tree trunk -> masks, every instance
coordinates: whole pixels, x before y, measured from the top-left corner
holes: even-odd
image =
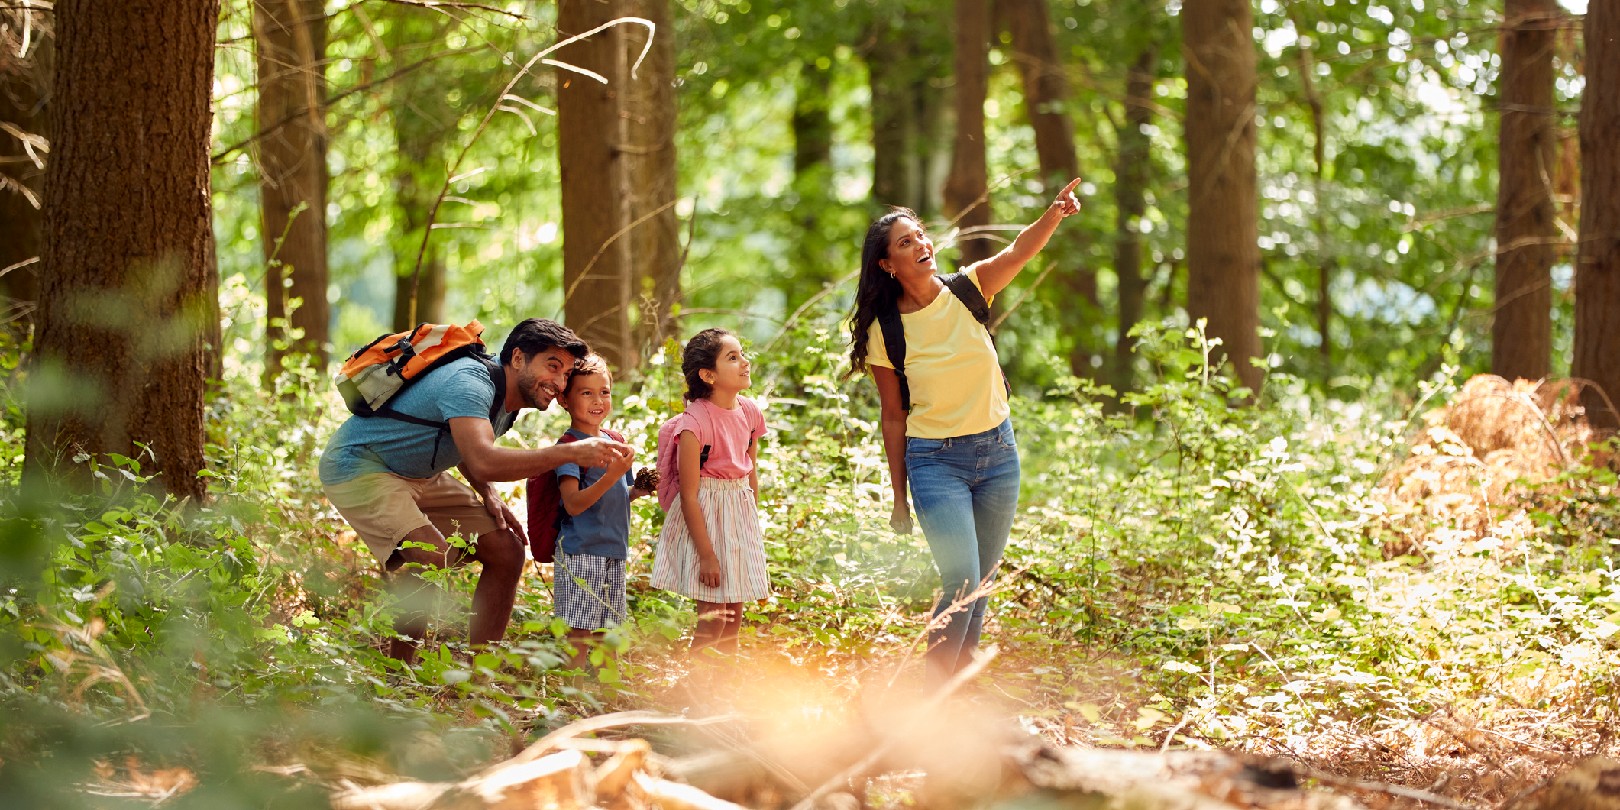
[[[1143,317],[1147,280],[1143,265],[1143,248],[1140,224],[1146,213],[1146,191],[1152,154],[1148,127],[1152,124],[1153,93],[1158,52],[1158,44],[1148,44],[1140,53],[1127,74],[1124,108],[1124,125],[1117,135],[1118,150],[1116,156],[1114,192],[1116,205],[1116,224],[1113,254],[1118,290],[1118,317],[1110,384],[1119,395],[1136,389],[1134,341],[1129,332]]]
[[[1080,174],[1072,122],[1065,108],[1071,95],[1052,31],[1047,0],[996,0],[1002,27],[1010,33],[1013,56],[1021,77],[1027,116],[1034,132],[1040,175],[1047,194],[1054,199],[1066,184]],[[1083,263],[1083,228],[1060,229],[1047,251],[1048,259],[1061,267],[1056,276],[1067,294],[1059,311],[1060,329],[1072,342],[1069,349],[1069,366],[1075,377],[1092,378],[1097,377],[1096,361],[1100,356],[1104,341],[1096,275]]]
[[[623,102],[627,76],[621,27],[615,26],[564,48],[554,58],[605,77],[606,83],[569,71],[558,70],[557,108],[564,251],[564,320],[615,368],[624,366],[633,352],[627,311],[631,299],[629,241],[626,237],[628,207],[625,179]],[[597,0],[558,0],[558,39],[581,34],[623,15],[620,3]]]
[[[38,296],[38,277],[43,217],[41,207],[45,162],[49,148],[44,107],[54,54],[52,15],[32,6],[0,9],[0,126],[0,188],[0,322],[24,334],[32,320]],[[20,32],[26,28],[31,33],[26,48]]]
[[[219,0],[126,0],[113,4],[60,0],[55,7],[58,49],[49,126],[56,137],[45,183],[45,242],[32,397],[27,426],[27,474],[32,478],[85,470],[75,459],[81,453],[104,460],[111,453],[137,458],[172,494],[203,497],[204,387],[208,355],[206,315],[218,293],[208,261],[211,247],[209,156],[210,106]]]
[[[258,127],[269,134],[259,142],[262,233],[266,258],[267,340],[266,373],[272,380],[279,372],[286,353],[307,355],[318,369],[326,367],[329,313],[327,297],[326,140],[323,109],[325,20],[322,0],[259,0],[253,7],[259,84]],[[302,337],[289,341],[287,326]]]
[[[678,186],[675,139],[677,107],[675,94],[676,42],[671,0],[629,0],[627,13],[652,21],[657,26],[650,48],[637,76],[629,81],[627,142],[631,145],[627,159],[630,218],[636,224],[631,234],[632,292],[640,304],[637,345],[646,348],[655,347],[679,332],[673,313],[680,300],[680,272],[681,266],[680,225],[675,208]],[[632,34],[627,37],[631,59],[640,54],[643,38]],[[633,363],[640,360],[639,350],[626,358]]]
[[[1615,408],[1620,396],[1620,307],[1620,153],[1612,148],[1613,134],[1620,130],[1620,6],[1602,2],[1589,5],[1584,22],[1585,78],[1579,127],[1582,160],[1579,240],[1575,279],[1576,295],[1572,375],[1594,384],[1584,390],[1582,400],[1592,424],[1609,432],[1620,428],[1620,415]]]
[[[828,258],[828,237],[818,214],[837,205],[832,163],[833,127],[830,109],[832,90],[832,63],[830,57],[818,58],[812,51],[800,62],[795,87],[795,103],[791,121],[794,144],[794,176],[791,214],[797,233],[793,241],[793,273],[777,274],[773,280],[784,290],[788,310],[795,310],[841,273]]]
[[[926,221],[938,211],[941,184],[949,165],[942,165],[947,107],[940,89],[949,79],[933,41],[946,41],[938,20],[924,14],[880,19],[865,39],[871,44],[862,55],[867,64],[872,115],[874,157],[872,196],[876,205],[909,207]]]
[[[955,41],[954,60],[956,125],[951,171],[944,188],[946,211],[962,234],[957,239],[963,268],[996,253],[995,245],[982,230],[991,223],[986,161],[984,105],[988,86],[988,54],[990,27],[989,0],[955,0],[954,27]]]
[[[1258,331],[1258,282],[1259,266],[1256,158],[1256,56],[1250,0],[1190,0],[1183,5],[1181,19],[1187,79],[1186,131],[1189,181],[1188,264],[1188,314],[1191,321],[1206,320],[1208,336],[1223,341],[1217,352],[1231,361],[1242,384],[1255,393],[1262,377],[1252,360],[1261,352]]]
[[[395,237],[395,290],[393,328],[401,332],[423,322],[443,323],[447,274],[440,240],[428,240],[425,252],[421,251],[428,212],[445,181],[444,138],[455,129],[456,111],[451,109],[432,70],[417,69],[400,73],[393,82],[393,100],[390,106],[397,150],[393,172],[394,198],[403,232]],[[396,72],[426,57],[442,38],[443,18],[435,14],[424,17],[423,10],[401,5],[392,11],[388,38]]]
[[[1496,217],[1496,244],[1495,305],[1492,329],[1492,373],[1505,378],[1543,379],[1549,373],[1551,350],[1551,269],[1556,253],[1556,212],[1553,196],[1556,138],[1554,99],[1554,55],[1556,30],[1560,16],[1556,0],[1507,0],[1501,42],[1499,181]]]

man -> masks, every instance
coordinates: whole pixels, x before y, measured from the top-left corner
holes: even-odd
[[[632,459],[634,449],[608,438],[595,438],[539,449],[496,447],[495,438],[510,429],[524,407],[546,410],[564,387],[568,372],[589,348],[572,330],[547,319],[527,319],[510,333],[499,356],[504,383],[498,390],[490,368],[478,358],[462,358],[435,369],[395,396],[389,407],[427,422],[448,423],[448,433],[431,425],[378,416],[350,418],[331,438],[320,462],[320,477],[327,496],[381,563],[418,602],[430,591],[412,569],[453,567],[472,560],[481,564],[467,639],[474,645],[501,640],[509,621],[525,557],[521,524],[494,491],[491,482],[522,480],[569,462],[585,467],[603,467],[616,458]],[[427,611],[418,604],[406,604],[388,654],[410,664],[426,627]],[[446,537],[474,538],[468,548],[452,547]],[[467,485],[449,474],[451,466],[460,469]],[[500,409],[495,407],[496,390],[505,391]]]

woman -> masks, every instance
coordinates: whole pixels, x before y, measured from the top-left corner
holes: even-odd
[[[1001,560],[1018,501],[1020,468],[1005,384],[991,337],[982,322],[986,306],[1046,244],[1061,221],[1081,209],[1074,192],[1078,178],[1068,184],[1053,203],[1004,250],[949,277],[938,276],[933,245],[914,212],[898,208],[874,221],[867,232],[851,330],[851,374],[870,369],[880,393],[882,434],[895,498],[890,524],[900,534],[912,531],[907,488],[941,577],[943,591],[929,635],[928,667],[931,677],[942,680],[968,665],[978,644],[987,597],[969,598]]]

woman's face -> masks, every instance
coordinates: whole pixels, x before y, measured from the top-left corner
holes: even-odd
[[[903,217],[894,221],[889,234],[888,256],[879,263],[881,268],[897,278],[936,274],[934,245],[916,221]]]

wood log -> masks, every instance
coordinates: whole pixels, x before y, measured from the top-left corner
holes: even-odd
[[[1620,810],[1620,761],[1605,757],[1591,757],[1555,777],[1536,791],[1510,806],[1512,810]]]
[[[579,808],[595,804],[595,777],[589,761],[578,751],[562,751],[542,758],[528,761],[510,761],[459,783],[449,784],[403,783],[354,789],[340,793],[332,798],[333,810],[531,810],[542,807]]]

